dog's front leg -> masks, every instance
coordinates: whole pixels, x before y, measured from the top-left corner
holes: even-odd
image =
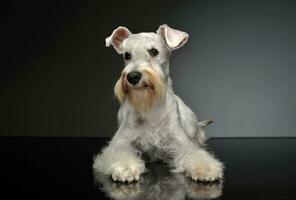
[[[193,143],[192,141],[186,139],[176,144],[178,145],[175,150],[175,154],[174,158],[173,163],[176,168],[174,171],[179,172],[184,172],[188,176],[194,180],[205,181],[214,181],[223,177],[223,170],[224,166],[219,160],[209,153],[204,149]]]
[[[112,140],[108,146],[104,149],[100,155],[97,155],[94,161],[93,167],[96,172],[100,172],[106,175],[111,175],[114,181],[129,182],[136,180],[139,180],[140,174],[144,172],[145,168],[144,162],[139,156],[138,152],[132,145],[132,135],[131,137],[132,131],[128,128],[120,128],[117,132]]]

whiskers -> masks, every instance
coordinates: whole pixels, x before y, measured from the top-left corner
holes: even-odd
[[[142,75],[143,73],[143,79],[138,84],[134,86],[129,84],[127,80],[127,76],[126,73],[122,73],[121,77],[117,82],[114,89],[115,94],[118,99],[121,103],[125,102],[127,99],[131,106],[132,105],[136,112],[141,114],[145,114],[151,110],[154,106],[164,98],[166,89],[166,83],[164,79],[155,71],[151,68],[143,70]]]

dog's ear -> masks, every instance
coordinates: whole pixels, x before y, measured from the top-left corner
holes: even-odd
[[[111,35],[105,39],[106,43],[106,47],[110,47],[108,46],[112,45],[116,51],[120,54],[124,53],[123,52],[122,42],[131,35],[131,33],[126,27],[120,26],[119,27],[115,29]]]
[[[165,39],[166,43],[170,49],[170,50],[174,50],[179,48],[183,46],[187,41],[189,36],[186,32],[180,31],[169,27],[168,25],[164,24],[165,25],[160,25],[160,26],[157,31],[158,35],[159,34]]]

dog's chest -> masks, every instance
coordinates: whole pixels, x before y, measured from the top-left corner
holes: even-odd
[[[169,129],[171,126],[175,117],[175,110],[173,107],[169,108],[166,106],[161,106],[163,107],[159,107],[149,114],[148,116],[144,117],[139,116],[135,118],[134,123],[137,129],[141,132],[145,132],[145,134],[151,134],[155,135],[162,134],[160,135],[167,134],[171,131]]]
[[[158,116],[154,118],[146,119],[140,118],[140,117],[135,120],[135,127],[140,136],[146,135],[150,135],[154,137],[160,136],[164,136],[168,134],[170,130],[169,130],[171,119],[169,115],[165,115],[167,116],[160,117]]]
[[[140,151],[145,152],[149,154],[154,157],[162,158],[168,155],[166,155],[169,148],[169,146],[171,142],[171,131],[170,129],[172,121],[171,122],[171,118],[168,114],[168,116],[162,118],[158,118],[160,119],[156,121],[150,121],[143,119],[139,118],[135,123],[135,127],[137,134],[137,136],[134,142],[134,144]]]

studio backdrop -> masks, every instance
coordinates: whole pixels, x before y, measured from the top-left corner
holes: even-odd
[[[61,1],[47,0],[34,2],[28,1],[15,1],[1,8],[1,31],[0,106],[0,136],[40,136],[99,137],[112,136],[117,128],[116,116],[119,105],[114,96],[113,89],[123,67],[122,57],[111,48],[105,48],[105,40],[118,25],[127,26],[133,33],[156,31],[159,25],[165,23],[172,27],[186,32],[190,35],[188,44],[172,53],[170,65],[170,69],[174,90],[197,115],[199,119],[212,118],[216,122],[206,129],[209,137],[273,137],[296,136],[296,13],[296,1],[215,0],[193,1],[128,1]]]

